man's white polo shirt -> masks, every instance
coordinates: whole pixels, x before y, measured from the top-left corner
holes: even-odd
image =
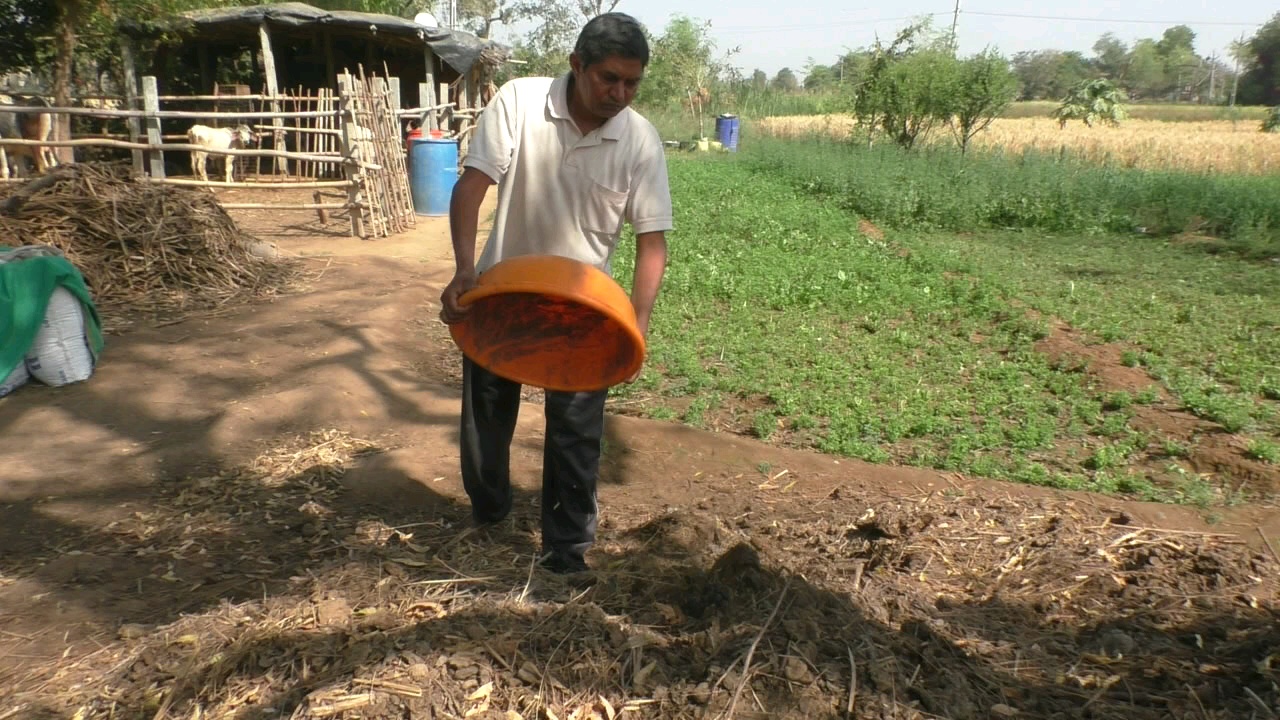
[[[637,234],[672,230],[673,224],[665,156],[660,136],[651,123],[629,107],[584,137],[568,113],[568,74],[557,78],[519,78],[506,83],[484,109],[463,164],[483,172],[498,183],[498,207],[488,242],[476,265],[479,273],[501,260],[519,255],[540,254],[567,256],[610,272],[610,260],[626,220]]]

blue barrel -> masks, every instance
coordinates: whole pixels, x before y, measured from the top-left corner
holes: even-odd
[[[458,142],[454,139],[442,139],[417,137],[411,139],[410,163],[409,168],[412,199],[416,214],[428,216],[448,216],[453,187],[458,179]]]
[[[717,117],[716,128],[717,139],[721,143],[725,150],[732,151],[736,151],[738,146],[740,124],[740,120],[736,115],[730,114],[722,114]]]

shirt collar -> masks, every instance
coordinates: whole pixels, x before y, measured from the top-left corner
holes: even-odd
[[[567,95],[571,73],[566,73],[554,79],[551,85],[547,102],[547,109],[551,117],[573,123],[569,112]],[[598,132],[601,138],[612,140],[621,140],[630,120],[630,115],[633,111],[628,107],[616,116],[608,120],[600,128]]]

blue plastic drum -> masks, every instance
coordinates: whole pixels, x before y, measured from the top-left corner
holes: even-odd
[[[736,152],[738,147],[740,124],[740,120],[736,115],[730,114],[722,114],[717,117],[716,126],[717,139],[726,151]]]
[[[448,216],[453,187],[458,180],[458,144],[456,139],[411,138],[410,169],[410,187],[415,214],[427,216]]]

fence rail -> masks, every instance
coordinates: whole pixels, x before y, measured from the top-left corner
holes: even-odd
[[[71,98],[76,105],[88,100],[111,101],[112,107],[37,105],[0,105],[0,113],[48,114],[103,120],[94,133],[69,139],[37,140],[0,138],[0,148],[90,148],[131,153],[136,174],[146,183],[213,190],[317,190],[315,202],[299,202],[297,197],[277,196],[281,202],[266,202],[272,195],[248,198],[255,202],[223,202],[226,209],[316,210],[324,222],[328,211],[346,210],[355,237],[386,237],[415,225],[415,215],[408,180],[404,121],[412,121],[460,142],[462,155],[480,107],[472,107],[474,89],[464,84],[419,83],[419,107],[401,108],[399,79],[365,75],[362,68],[358,73],[345,72],[338,74],[337,90],[297,88],[298,92],[243,95],[160,95],[154,76],[138,78],[141,92],[126,98],[106,95]],[[275,178],[265,182],[166,177],[165,153],[197,153],[218,158],[241,169],[244,177]],[[258,131],[258,148],[213,148],[187,142],[182,121],[203,121],[219,125],[244,122]],[[206,103],[219,109],[162,109],[162,104]],[[337,199],[322,200],[320,190],[338,190]],[[451,99],[449,89],[457,90],[457,97]]]
[[[138,143],[126,141],[83,138],[82,139],[62,141],[2,140],[0,146],[63,147],[104,147],[118,149],[154,152],[174,151],[201,152],[211,155],[225,155],[239,157],[265,157],[324,163],[353,163],[365,170],[381,170],[382,166],[375,163],[366,162],[347,155],[319,155],[278,150],[215,148],[185,143]]]

